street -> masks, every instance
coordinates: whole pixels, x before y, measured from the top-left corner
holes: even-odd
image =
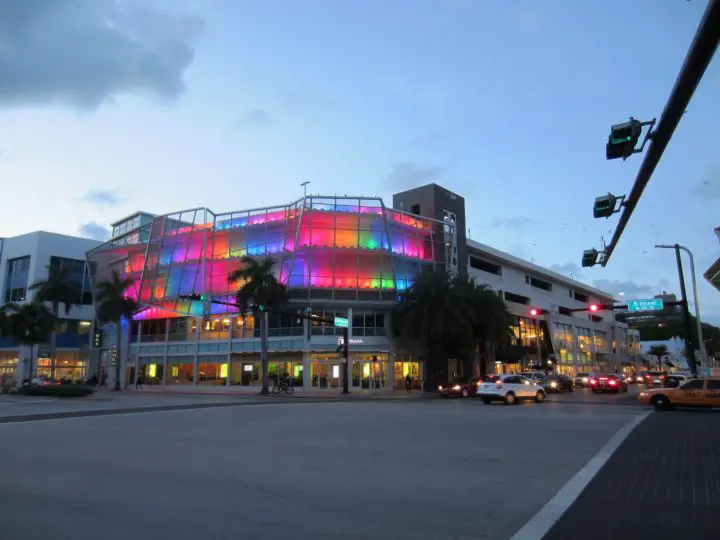
[[[0,495],[3,536],[15,540],[49,537],[58,539],[191,538],[317,538],[508,539],[522,527],[621,429],[642,412],[635,406],[562,402],[586,399],[581,391],[539,405],[485,406],[477,400],[423,400],[383,402],[326,402],[245,398],[230,406],[57,419],[0,424],[4,463]],[[194,408],[202,403],[176,396],[165,399]],[[53,405],[27,402],[28,411],[40,405],[44,412]],[[0,409],[16,409],[24,405],[2,403]],[[101,409],[111,402],[94,402]],[[67,409],[72,403],[55,401]],[[139,396],[144,407],[150,398]],[[202,404],[214,401],[203,395]]]

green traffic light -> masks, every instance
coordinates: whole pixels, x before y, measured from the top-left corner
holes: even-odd
[[[265,310],[265,306],[263,305],[258,305],[257,307],[258,311],[263,311]]]

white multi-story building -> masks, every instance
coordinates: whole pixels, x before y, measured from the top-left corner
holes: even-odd
[[[635,364],[640,358],[639,332],[616,320],[613,311],[602,307],[612,306],[614,299],[607,293],[476,241],[468,240],[468,273],[479,283],[488,285],[502,297],[514,318],[512,344],[509,349],[496,354],[496,362],[512,369],[525,368],[529,365],[546,366],[548,360],[557,365],[557,371],[567,373],[600,369],[613,369]],[[598,311],[591,311],[590,306],[596,306]]]
[[[42,344],[34,348],[32,367],[34,373],[61,378],[79,378],[84,376],[87,364],[90,336],[94,318],[90,283],[86,270],[86,252],[101,243],[93,240],[41,231],[37,231],[18,236],[0,239],[0,300],[2,304],[11,303],[20,304],[31,301],[34,293],[30,288],[33,284],[48,279],[48,266],[55,265],[70,269],[70,279],[76,282],[82,291],[77,304],[67,314],[61,305],[56,330],[56,357],[52,359],[50,344]],[[11,337],[0,338],[0,375],[11,374],[21,377],[27,377],[30,364],[30,347],[18,345]]]

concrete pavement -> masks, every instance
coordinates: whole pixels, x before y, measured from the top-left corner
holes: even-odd
[[[506,540],[539,510],[609,439],[637,413],[636,408],[549,403],[514,406],[485,406],[475,400],[437,400],[319,403],[306,400],[269,401],[258,405],[170,411],[0,424],[4,464],[0,489],[0,519],[3,537],[20,540],[50,537],[56,539],[153,539],[242,538],[351,539],[380,538],[452,540],[471,538]]]

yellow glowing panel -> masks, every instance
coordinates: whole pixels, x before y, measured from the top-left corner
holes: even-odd
[[[368,363],[364,363],[363,366],[363,377],[369,377],[370,375],[370,364]]]
[[[147,367],[147,371],[148,377],[156,377],[157,369],[157,365],[155,364],[149,364]]]
[[[228,366],[225,362],[225,364],[221,364],[220,369],[220,378],[226,378],[228,375]]]

